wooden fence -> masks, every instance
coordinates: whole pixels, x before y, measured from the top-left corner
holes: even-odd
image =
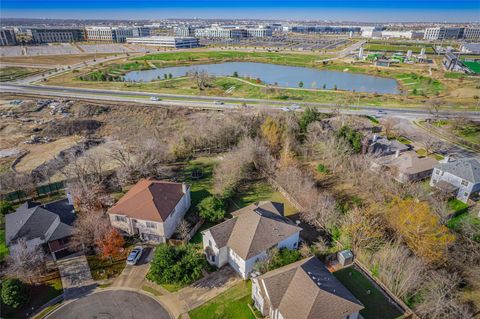
[[[202,225],[204,224],[205,220],[202,218],[201,218],[198,223],[194,225],[194,226],[189,232],[187,236],[183,239],[169,239],[169,243],[173,244],[174,245],[179,245],[187,243],[197,232]]]

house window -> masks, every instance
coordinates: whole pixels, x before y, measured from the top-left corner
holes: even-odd
[[[126,217],[122,216],[120,216],[116,215],[115,218],[116,221],[119,222],[126,222]]]
[[[464,180],[462,180],[461,185],[464,186],[468,186],[468,181]]]
[[[212,247],[212,243],[210,239],[209,241],[208,244],[211,248]]]
[[[435,174],[439,175],[440,173],[440,171],[439,170],[435,170]]]
[[[149,228],[156,229],[156,223],[148,222],[146,222],[146,227]]]
[[[211,257],[211,261],[214,262],[215,262],[215,257],[213,254]]]

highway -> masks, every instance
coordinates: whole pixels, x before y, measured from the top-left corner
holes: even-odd
[[[23,94],[30,94],[44,96],[52,96],[70,98],[78,98],[149,104],[161,106],[175,106],[224,109],[240,108],[243,103],[258,109],[277,110],[281,108],[290,106],[293,102],[277,101],[259,99],[224,97],[197,96],[174,94],[140,92],[138,91],[126,91],[52,86],[47,86],[17,83],[2,83],[0,86],[0,91],[5,92]],[[339,110],[343,113],[353,114],[376,115],[379,111],[387,112],[389,116],[398,116],[416,118],[424,118],[432,115],[426,110],[419,108],[394,107],[382,108],[371,106],[359,106],[352,105],[343,107]],[[451,117],[461,114],[470,118],[480,119],[480,112],[468,111],[450,111],[448,112],[441,112],[441,117]],[[312,106],[316,107],[320,110],[331,112],[335,105],[322,103],[302,102],[301,106]],[[159,97],[162,101],[151,101],[150,98],[154,96]]]

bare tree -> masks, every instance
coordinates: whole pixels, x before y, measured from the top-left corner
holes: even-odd
[[[110,221],[109,223],[108,215],[100,211],[85,211],[80,213],[79,213],[77,218],[74,224],[74,229],[72,237],[70,243],[73,247],[83,246],[88,247],[94,247],[103,237],[111,228]]]
[[[398,124],[399,124],[399,120],[396,118],[392,117],[388,117],[381,121],[382,126],[383,125],[387,138],[394,137],[395,133],[395,129]]]
[[[180,239],[186,239],[188,236],[191,228],[189,223],[184,219],[182,219],[177,227],[176,231],[179,236]]]
[[[41,275],[46,272],[46,261],[47,255],[41,246],[29,244],[26,239],[22,237],[16,241],[16,245],[12,247],[10,254],[7,260],[7,275],[28,280],[32,277]]]
[[[193,71],[188,74],[196,83],[199,90],[202,91],[211,86],[212,76],[208,74],[208,72],[204,70],[199,71],[198,70],[194,71]]]
[[[435,119],[438,119],[441,108],[444,103],[441,99],[435,98],[431,98],[433,99],[428,100],[426,104],[425,105],[426,108],[432,116],[434,116]]]
[[[436,138],[431,135],[428,135],[421,143],[425,150],[428,156],[429,155],[434,153],[440,148],[441,144]]]

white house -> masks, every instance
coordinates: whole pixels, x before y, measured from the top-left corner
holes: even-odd
[[[190,189],[187,184],[147,179],[142,179],[127,192],[108,212],[112,226],[125,232],[131,235],[139,235],[142,240],[156,242],[164,242],[173,235],[178,225],[191,205],[190,193]]]
[[[232,213],[233,218],[212,227],[202,232],[203,238],[203,245],[207,260],[210,264],[220,267],[228,263],[244,278],[247,278],[252,271],[255,263],[260,260],[266,257],[269,250],[276,247],[279,248],[298,249],[299,235],[301,228],[295,225],[287,218],[283,216],[284,209],[283,204],[271,202],[259,202],[243,208]]]
[[[364,308],[361,302],[356,299],[347,288],[340,283],[316,257],[310,257],[274,270],[257,277],[252,276],[252,297],[255,306],[263,315],[273,319],[359,319],[359,311]]]
[[[431,177],[430,184],[431,186],[435,186],[439,188],[448,188],[456,194],[456,198],[466,203],[470,197],[478,197],[480,193],[480,162],[477,160],[472,158],[466,159],[452,159],[447,157],[435,166]]]

